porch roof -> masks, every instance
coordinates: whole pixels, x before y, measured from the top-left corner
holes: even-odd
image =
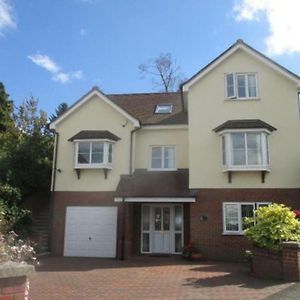
[[[138,169],[131,175],[122,175],[116,191],[115,197],[184,197],[196,197],[195,192],[189,189],[188,179],[189,175],[188,169],[179,169],[176,171],[150,171]]]

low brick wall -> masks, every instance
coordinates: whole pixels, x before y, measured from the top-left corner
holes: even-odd
[[[254,248],[253,252],[252,267],[252,271],[254,276],[260,278],[278,279],[282,279],[283,277],[282,254],[281,252],[277,254],[276,254],[265,249]]]
[[[283,263],[283,278],[287,281],[300,281],[300,243],[294,242],[284,242],[283,245],[282,257]]]
[[[252,272],[255,277],[263,278],[278,279],[282,279],[286,281],[300,281],[300,243],[296,242],[283,242],[282,245],[282,251],[276,254],[264,249],[255,248],[253,252],[252,267]]]
[[[14,263],[4,263],[0,268],[0,300],[28,300],[29,290],[29,282],[27,276],[34,271],[34,267],[29,265],[20,264]]]

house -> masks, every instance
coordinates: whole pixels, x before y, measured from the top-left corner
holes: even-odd
[[[52,184],[52,252],[57,255],[125,258],[135,254],[165,253],[180,254],[183,246],[190,241],[207,256],[213,258],[239,258],[250,245],[243,235],[244,228],[243,217],[253,215],[253,210],[273,202],[280,202],[295,208],[300,208],[300,125],[298,101],[299,77],[257,51],[242,41],[238,41],[182,85],[180,93],[167,93],[107,95],[95,87],[75,103],[70,109],[51,124],[51,128],[56,132]]]

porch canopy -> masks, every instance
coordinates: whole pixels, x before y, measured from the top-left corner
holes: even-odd
[[[138,169],[131,175],[122,175],[115,194],[115,201],[120,202],[124,200],[126,202],[179,202],[183,203],[188,202],[196,202],[196,193],[192,190],[189,189],[188,180],[189,174],[187,169],[179,169],[175,171],[150,171]]]

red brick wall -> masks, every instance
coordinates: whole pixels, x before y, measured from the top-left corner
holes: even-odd
[[[283,261],[283,271],[284,279],[288,281],[300,281],[300,243],[290,242],[286,243],[283,243],[283,251],[282,255]]]
[[[55,255],[62,256],[63,254],[64,241],[65,225],[66,207],[69,206],[118,206],[118,203],[114,202],[113,193],[111,192],[55,192],[53,196],[52,211],[51,210],[52,218],[51,247],[51,252]],[[120,236],[121,224],[120,214],[118,212],[118,236]],[[117,253],[119,253],[120,244],[117,242]],[[120,206],[118,210],[120,210]]]
[[[222,202],[273,202],[282,203],[294,208],[300,208],[300,189],[202,189],[198,191],[196,203],[190,204],[190,230],[191,240],[200,251],[209,258],[226,259],[238,259],[243,258],[245,249],[251,249],[251,244],[244,236],[236,235],[223,235],[223,221]],[[207,217],[206,221],[200,220],[201,215]]]
[[[28,285],[27,277],[25,276],[20,276],[22,277],[18,277],[2,278],[0,280],[0,300],[24,300],[28,299],[29,283]]]

